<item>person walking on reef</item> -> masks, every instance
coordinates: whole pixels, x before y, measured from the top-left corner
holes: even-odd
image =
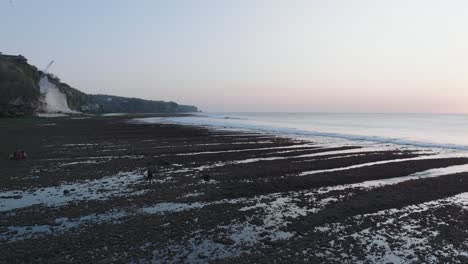
[[[147,170],[147,176],[146,174],[148,181],[149,179],[150,183],[153,183],[153,167],[151,163],[148,163]]]

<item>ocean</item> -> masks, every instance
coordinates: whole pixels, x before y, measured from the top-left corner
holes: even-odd
[[[468,150],[468,115],[456,114],[372,114],[350,113],[198,113],[194,116],[183,117],[157,118],[157,122],[166,122],[182,124],[207,126],[218,128],[226,128],[302,136],[317,136],[343,139],[417,146],[421,147],[442,148],[464,150]]]

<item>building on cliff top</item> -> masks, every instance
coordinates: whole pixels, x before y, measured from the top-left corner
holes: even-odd
[[[20,55],[10,55],[4,54],[0,52],[0,58],[3,58],[9,60],[20,62],[27,62],[27,60],[24,56]]]

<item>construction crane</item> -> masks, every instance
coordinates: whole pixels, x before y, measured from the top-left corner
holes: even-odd
[[[54,62],[54,60],[52,60],[44,69],[42,72],[42,75],[46,75],[48,70],[49,70],[52,65]]]

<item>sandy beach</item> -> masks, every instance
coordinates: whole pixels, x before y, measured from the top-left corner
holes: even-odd
[[[247,131],[216,130],[200,127],[169,124],[146,124],[121,116],[22,119],[5,119],[0,121],[0,229],[0,263],[237,263],[397,263],[420,262],[431,263],[468,261],[468,210],[468,155],[406,146],[356,143],[342,145],[312,138],[307,140]],[[7,156],[17,148],[23,148],[30,157],[23,161],[9,161]],[[144,178],[149,162],[158,167],[152,183]]]

